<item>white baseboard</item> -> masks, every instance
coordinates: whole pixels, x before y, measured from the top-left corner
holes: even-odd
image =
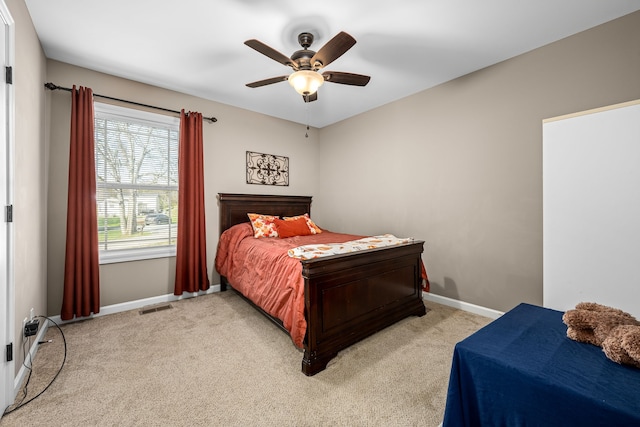
[[[63,324],[86,319],[94,318],[126,311],[138,309],[146,306],[181,300],[185,299],[213,293],[220,291],[220,284],[216,285],[212,285],[207,291],[202,291],[194,293],[183,293],[180,297],[173,294],[168,294],[152,297],[101,307],[99,313],[90,316],[72,319],[63,322],[58,314],[58,316],[51,316],[52,320],[59,324]]]
[[[429,301],[466,311],[486,317],[496,319],[503,315],[505,313],[499,311],[469,303],[433,294],[427,292],[423,292],[423,299]]]
[[[146,306],[181,300],[182,299],[190,298],[213,293],[220,291],[220,284],[210,286],[207,291],[194,293],[184,294],[180,296],[169,294],[152,297],[101,307],[99,313],[86,317],[64,321],[61,320],[60,316],[51,316],[52,320],[59,324],[62,324],[126,311],[138,309]],[[423,299],[444,305],[470,312],[490,318],[496,319],[505,313],[499,311],[453,299],[446,297],[433,294],[426,292],[422,292]]]
[[[39,347],[39,342],[43,340],[49,326],[49,322],[45,320],[36,335],[30,348],[25,360],[23,362],[19,371],[14,379],[14,399],[19,392],[21,388],[23,382],[28,373],[28,368],[24,365],[27,364],[32,365]]]

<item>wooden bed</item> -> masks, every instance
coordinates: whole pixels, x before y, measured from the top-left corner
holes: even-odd
[[[307,324],[302,365],[302,372],[310,377],[326,368],[328,362],[341,350],[386,327],[409,316],[423,316],[426,312],[422,297],[422,273],[421,254],[423,250],[424,241],[414,241],[408,244],[301,261],[305,290],[305,313]],[[311,197],[301,196],[251,195],[219,193],[220,233],[239,223],[249,222],[247,212],[283,216],[293,216],[311,212]],[[282,322],[274,318],[247,299],[250,303],[284,330]],[[225,277],[221,277],[221,291],[226,290],[227,286],[234,287]]]

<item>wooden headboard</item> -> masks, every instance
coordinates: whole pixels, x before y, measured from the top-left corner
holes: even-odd
[[[220,234],[232,226],[240,223],[249,222],[247,213],[255,213],[278,216],[292,216],[301,215],[306,213],[310,213],[312,196],[289,196],[240,194],[218,193],[220,221]]]

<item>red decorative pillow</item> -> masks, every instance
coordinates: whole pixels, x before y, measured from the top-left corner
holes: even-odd
[[[308,226],[310,229],[312,234],[317,234],[322,233],[322,231],[311,219],[308,214],[308,213],[303,214],[305,215],[301,215],[290,217],[285,217],[281,218],[287,221],[296,220],[300,218],[305,218]]]
[[[308,226],[305,217],[300,218],[295,220],[286,220],[275,219],[274,222],[275,227],[280,238],[284,238],[298,236],[311,235],[312,233]]]

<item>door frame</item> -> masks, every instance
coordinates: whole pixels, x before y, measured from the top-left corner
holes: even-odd
[[[15,101],[13,84],[8,84],[5,79],[4,84],[0,84],[0,162],[3,166],[4,172],[0,172],[0,205],[2,212],[0,222],[0,312],[5,314],[0,320],[4,326],[0,326],[0,344],[2,348],[2,358],[0,362],[0,387],[2,391],[0,401],[0,418],[6,407],[13,403],[17,391],[14,383],[16,350],[15,339],[15,313],[14,252],[14,227],[12,222],[8,222],[6,206],[13,206],[14,170],[14,115]],[[2,61],[2,67],[13,67],[14,63],[15,34],[14,21],[4,0],[0,0],[0,57]],[[13,357],[11,361],[7,361],[8,347],[10,343],[13,347]]]

